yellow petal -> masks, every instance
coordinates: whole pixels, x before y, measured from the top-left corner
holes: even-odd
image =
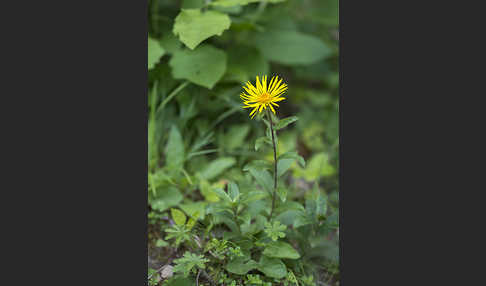
[[[277,90],[272,93],[273,98],[274,97],[277,97],[289,88],[285,87],[287,86],[283,86],[281,87]]]
[[[279,81],[275,83],[271,91],[269,91],[272,95],[274,91],[278,89],[282,81],[282,79],[279,80]]]
[[[274,84],[275,78],[276,77],[272,77],[268,86],[268,88],[267,92],[270,92],[273,82]]]
[[[273,80],[272,84],[269,86],[268,92],[271,93],[271,91],[274,87],[277,82],[278,78],[278,76],[276,76],[272,78]]]
[[[256,112],[258,108],[258,106],[254,108],[250,114],[250,116]]]
[[[262,91],[264,94],[267,90],[267,76],[263,76],[262,79]]]
[[[256,76],[256,81],[255,86],[256,84],[257,93],[260,94],[261,92],[261,87],[260,83],[259,78],[260,77]]]
[[[269,106],[273,113],[276,114],[276,113],[272,105],[269,104]]]
[[[285,99],[286,98],[280,97],[274,99],[271,101],[276,102],[281,101]]]

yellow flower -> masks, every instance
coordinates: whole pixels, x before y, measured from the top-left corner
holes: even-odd
[[[261,112],[268,107],[269,107],[275,115],[275,110],[273,106],[279,106],[276,102],[284,100],[286,98],[281,97],[287,89],[287,84],[282,83],[282,79],[278,80],[278,75],[271,78],[270,82],[267,87],[267,76],[262,76],[261,83],[260,81],[258,75],[256,78],[256,87],[252,85],[249,81],[243,87],[247,93],[241,93],[240,97],[243,101],[244,105],[243,108],[253,108],[250,114],[252,119],[258,112],[256,111]]]

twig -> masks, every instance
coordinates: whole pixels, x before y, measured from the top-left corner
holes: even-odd
[[[199,281],[199,277],[201,273],[201,270],[199,270],[196,278],[196,286],[199,286],[198,279]]]

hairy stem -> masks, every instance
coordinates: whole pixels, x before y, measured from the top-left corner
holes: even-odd
[[[271,110],[267,109],[267,116],[269,120],[271,132],[273,148],[274,160],[274,189],[272,199],[272,205],[270,215],[270,220],[272,219],[273,211],[274,213],[275,204],[277,189],[277,156],[275,138],[274,139],[273,123],[271,117],[270,111]]]

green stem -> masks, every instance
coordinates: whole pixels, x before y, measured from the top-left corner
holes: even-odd
[[[186,81],[180,85],[168,96],[164,100],[158,108],[157,111],[162,110],[169,101],[178,94],[181,90],[185,88],[189,83],[190,82]]]
[[[271,115],[269,109],[267,109],[267,115],[269,120],[272,138],[273,149],[274,159],[274,189],[272,199],[272,205],[269,220],[270,218],[271,221],[275,206],[276,195],[277,189],[277,156],[275,138],[274,139],[273,123],[271,117]]]

